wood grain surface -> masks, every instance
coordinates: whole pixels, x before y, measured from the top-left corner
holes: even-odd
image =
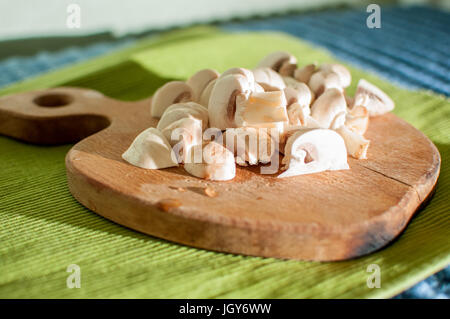
[[[279,179],[274,175],[261,175],[258,167],[238,167],[235,179],[231,181],[215,182],[199,179],[186,173],[182,166],[163,170],[148,170],[132,166],[122,159],[121,155],[141,131],[158,123],[150,115],[150,99],[134,102],[124,102],[110,99],[95,91],[75,88],[55,88],[47,90],[23,93],[0,98],[0,133],[26,142],[48,145],[78,142],[66,156],[67,179],[71,193],[82,204],[100,215],[117,223],[144,233],[186,245],[217,251],[257,256],[322,261],[343,260],[368,254],[388,244],[403,231],[420,205],[430,196],[438,178],[440,166],[440,155],[433,143],[419,131],[393,114],[389,114],[371,119],[366,137],[371,140],[367,160],[349,159],[350,170],[329,172]]]

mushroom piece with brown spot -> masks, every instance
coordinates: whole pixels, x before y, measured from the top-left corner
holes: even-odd
[[[253,69],[254,78],[257,83],[263,87],[265,91],[276,91],[283,90],[286,86],[286,85],[281,75],[276,72],[270,68],[266,67],[261,68]]]
[[[280,178],[320,172],[328,170],[338,170],[349,169],[347,161],[347,153],[344,141],[341,136],[332,130],[324,129],[306,129],[297,131],[288,137],[284,151],[285,156],[282,160],[284,172],[278,176]]]
[[[219,78],[213,88],[211,94],[208,105],[208,109],[210,126],[221,130],[236,127],[235,121],[236,103],[236,97],[239,95],[248,95],[251,91],[251,86],[247,78],[240,74],[230,74]]]
[[[169,106],[176,103],[188,101],[192,100],[193,93],[189,85],[181,81],[172,81],[167,83],[158,89],[155,93],[152,99],[151,108],[151,116],[159,118]]]
[[[297,60],[294,56],[287,52],[281,51],[277,51],[268,55],[263,59],[260,62],[257,67],[262,68],[268,67],[275,71],[280,73],[282,75],[288,76],[292,76],[294,71],[297,66]]]
[[[308,83],[312,75],[312,74],[316,72],[316,65],[314,64],[309,64],[305,66],[304,67],[296,69],[293,76],[297,81],[304,83]]]

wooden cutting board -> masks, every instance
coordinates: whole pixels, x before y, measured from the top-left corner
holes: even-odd
[[[440,154],[432,142],[419,131],[393,114],[372,118],[366,137],[371,140],[367,160],[349,159],[350,170],[329,172],[279,179],[274,175],[261,175],[258,167],[237,167],[236,179],[225,182],[215,182],[199,179],[186,173],[182,166],[163,170],[148,170],[132,166],[122,159],[121,155],[141,131],[158,123],[150,115],[150,99],[134,102],[124,102],[111,99],[95,91],[76,88],[55,88],[47,90],[23,93],[0,98],[0,133],[26,142],[48,145],[78,142],[66,156],[67,179],[71,193],[84,206],[112,221],[141,232],[182,244],[211,250],[257,256],[323,261],[342,260],[368,254],[388,244],[404,230],[413,215],[433,191],[440,171]]]

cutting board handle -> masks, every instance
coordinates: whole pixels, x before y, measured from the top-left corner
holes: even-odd
[[[126,116],[127,105],[131,107],[137,104],[145,104],[150,105],[149,99],[138,102],[124,102],[112,99],[99,92],[90,89],[67,87],[58,87],[49,89],[22,93],[0,97],[0,134],[15,138],[30,143],[44,145],[56,145],[77,142],[111,125],[116,122],[124,120]]]

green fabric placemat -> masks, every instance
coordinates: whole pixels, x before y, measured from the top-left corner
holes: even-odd
[[[435,195],[427,207],[418,214],[398,240],[384,249],[370,255],[350,261],[327,263],[277,260],[212,252],[179,245],[138,233],[106,220],[78,204],[68,191],[65,174],[64,158],[71,146],[43,147],[25,144],[5,137],[0,138],[0,298],[383,298],[393,296],[444,267],[450,262],[450,222],[448,204],[450,196],[450,172],[448,161],[450,154],[450,103],[448,99],[423,91],[411,91],[399,88],[375,76],[350,66],[354,81],[349,91],[353,93],[358,78],[363,77],[381,87],[397,102],[395,113],[428,135],[439,148],[442,158],[441,174]],[[184,79],[199,69],[209,67],[222,71],[233,66],[252,67],[265,55],[274,50],[287,50],[298,56],[300,63],[335,61],[329,54],[296,39],[280,33],[255,33],[225,34],[211,28],[197,28],[173,32],[146,40],[132,48],[79,64],[20,83],[0,91],[0,95],[45,87],[66,85],[91,87],[119,99],[134,100],[150,96],[163,82],[173,79]],[[81,289],[70,289],[66,287],[67,268],[71,263],[81,266]],[[372,264],[380,265],[381,272],[381,288],[367,288],[368,275],[367,267]]]

